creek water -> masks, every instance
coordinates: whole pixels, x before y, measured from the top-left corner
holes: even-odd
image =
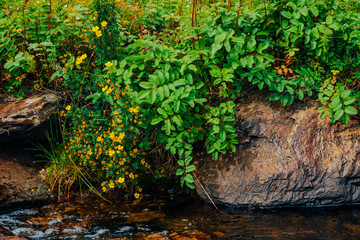
[[[20,209],[0,214],[0,226],[9,230],[16,235],[33,239],[360,239],[360,206],[352,206],[317,208],[299,208],[266,210],[252,209],[231,209],[225,209],[221,212],[217,210],[211,205],[205,203],[200,200],[181,195],[145,196],[139,202],[133,202],[118,198],[113,198],[112,204],[92,195],[76,198],[68,202],[47,204],[43,206],[24,209]]]

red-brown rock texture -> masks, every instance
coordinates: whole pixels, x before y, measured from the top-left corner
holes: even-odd
[[[0,103],[0,143],[18,140],[29,139],[27,138],[33,139],[43,134],[43,128],[45,124],[47,124],[52,114],[55,113],[58,97],[53,94],[43,94],[39,95],[33,96],[26,99],[9,102]]]
[[[317,110],[319,106],[317,102],[302,105],[298,103],[285,109],[265,100],[252,99],[251,101],[237,105],[236,127],[240,143],[235,153],[220,157],[218,161],[214,161],[207,157],[199,161],[196,174],[200,182],[215,202],[237,206],[297,206],[304,205],[309,206],[360,202],[360,128],[359,121],[352,119],[347,127],[339,123],[331,125],[328,118],[321,119]],[[198,194],[204,199],[208,198],[199,183],[196,181]]]
[[[49,185],[44,181],[40,171],[44,164],[38,161],[38,158],[34,157],[34,151],[26,151],[21,148],[8,145],[2,145],[0,149],[0,212],[15,208],[39,203],[48,201],[53,198]]]

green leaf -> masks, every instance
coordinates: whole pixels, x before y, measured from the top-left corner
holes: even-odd
[[[270,101],[276,101],[280,99],[281,97],[281,95],[280,94],[276,92],[277,93],[273,93],[269,98]]]
[[[291,13],[286,11],[282,11],[281,14],[283,16],[288,19],[291,19],[292,17]]]
[[[179,126],[182,126],[183,122],[180,116],[181,115],[175,115],[170,119],[173,119],[171,120]]]
[[[348,125],[350,118],[348,114],[344,114],[342,119],[342,123],[345,125]]]
[[[178,160],[178,162],[177,162],[179,166],[184,166],[185,164],[186,163],[182,160]]]
[[[333,19],[331,15],[330,15],[329,14],[326,18],[326,24],[330,25],[331,23],[332,25]]]
[[[156,118],[151,121],[151,125],[155,125],[164,120],[161,118]]]
[[[348,96],[350,97],[347,97],[343,99],[344,103],[344,105],[349,105],[353,104],[356,100],[357,99],[353,96]]]
[[[171,124],[170,119],[166,119],[165,122],[165,132],[167,136],[168,134],[168,137],[171,133]]]
[[[189,165],[193,158],[190,156],[188,156],[185,160],[185,165]],[[190,150],[190,152],[191,152],[191,151]]]
[[[150,89],[154,87],[153,83],[149,82],[142,82],[138,85],[141,85],[139,86],[145,89]]]
[[[299,89],[297,93],[298,93],[298,98],[301,100],[303,100],[304,96],[304,93],[302,89]]]
[[[196,184],[185,181],[186,186],[190,188],[191,189],[195,189],[195,185]]]
[[[343,115],[344,114],[344,110],[342,108],[338,110],[337,110],[334,115],[334,121],[338,121]]]
[[[214,151],[212,155],[212,159],[215,160],[219,159],[218,158],[218,152],[216,151]]]
[[[350,115],[354,115],[358,114],[358,113],[357,109],[352,106],[345,106],[345,113],[346,113]]]
[[[341,98],[345,98],[349,97],[350,93],[351,95],[351,90],[346,90],[342,92],[341,93]]]
[[[310,10],[314,16],[318,16],[319,14],[318,8],[314,5],[313,5],[309,8]]]
[[[193,171],[197,168],[193,165],[189,165],[188,167],[187,165],[185,172],[188,173]]]
[[[186,171],[183,169],[179,169],[181,168],[177,169],[176,174],[178,176],[184,175],[182,174]]]
[[[159,107],[158,109],[157,107],[157,112],[163,116],[163,118],[167,118],[168,116],[167,112],[163,109]]]
[[[155,102],[156,98],[157,94],[156,96],[156,91],[157,90],[153,89],[150,94],[150,103],[153,104]]]
[[[184,179],[185,181],[190,183],[194,183],[194,180],[191,174],[188,173],[188,175],[187,173]]]

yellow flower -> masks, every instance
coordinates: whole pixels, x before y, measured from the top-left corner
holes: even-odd
[[[106,186],[102,187],[102,191],[104,192],[108,189],[105,187]]]
[[[125,181],[125,178],[121,177],[116,181],[121,184],[122,183]]]
[[[114,188],[114,182],[111,181],[109,184],[110,189],[111,188]]]
[[[92,30],[93,32],[97,32],[99,29],[99,27],[97,26],[93,27]]]
[[[108,24],[106,23],[108,22],[104,21],[102,22],[101,23],[102,27],[104,27]]]
[[[132,107],[128,109],[128,111],[136,114],[139,113],[139,107],[137,106],[136,108]]]
[[[83,60],[87,58],[87,54],[86,53],[84,54],[79,58],[83,59]]]
[[[102,35],[101,31],[97,31],[96,34],[96,35],[98,38],[102,36]]]
[[[110,67],[114,65],[112,64],[114,63],[108,62],[105,64],[106,67]]]
[[[136,199],[140,197],[140,194],[139,193],[135,193],[134,196]]]
[[[116,152],[112,149],[110,149],[109,152],[108,156],[109,155],[111,157],[113,157],[115,153]]]
[[[132,173],[130,173],[129,176],[131,179],[134,179],[134,174]]]
[[[83,59],[82,58],[78,58],[76,61],[76,65],[77,63],[78,65],[82,63]]]
[[[68,111],[72,110],[71,109],[71,105],[68,105],[65,109]]]
[[[108,87],[109,86],[106,86],[102,88],[103,93],[104,92],[107,91]]]

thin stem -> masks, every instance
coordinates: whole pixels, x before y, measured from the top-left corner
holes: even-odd
[[[25,14],[25,8],[28,2],[28,0],[25,0],[24,3],[22,10],[23,22],[23,38],[22,51],[25,52],[26,46],[26,29]]]

